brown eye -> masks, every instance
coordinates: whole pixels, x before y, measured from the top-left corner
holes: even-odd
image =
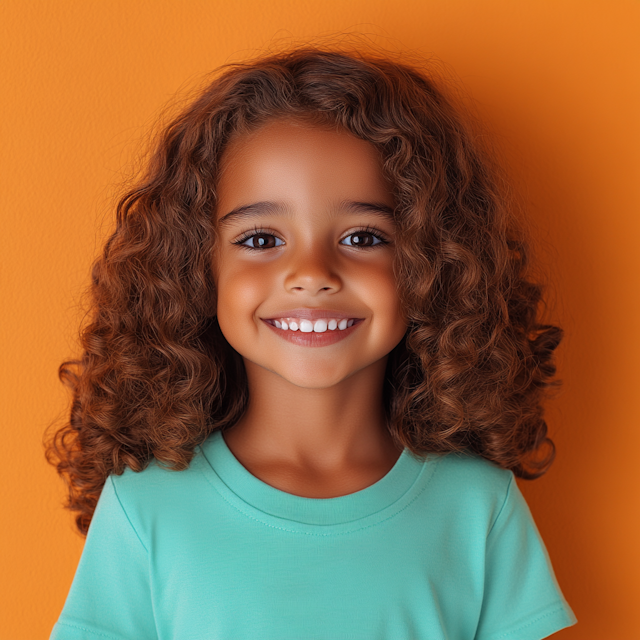
[[[261,233],[257,234],[253,234],[243,239],[235,244],[240,244],[240,245],[250,249],[264,249],[273,248],[284,244],[280,239],[271,234]]]
[[[375,246],[384,242],[382,239],[372,233],[368,232],[357,232],[351,234],[344,239],[346,240],[351,239],[351,241],[347,242],[347,246],[362,247],[368,247]]]

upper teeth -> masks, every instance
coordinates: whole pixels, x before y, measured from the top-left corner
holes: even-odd
[[[327,318],[319,319],[314,322],[306,319],[292,318],[281,318],[272,321],[278,329],[306,332],[325,332],[327,329],[332,330],[338,329],[343,330],[353,325],[355,319],[339,319]]]

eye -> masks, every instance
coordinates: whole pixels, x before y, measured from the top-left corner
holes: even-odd
[[[368,230],[360,230],[355,232],[354,232],[345,237],[341,243],[347,240],[349,240],[345,245],[355,247],[362,247],[364,248],[376,246],[382,244],[387,244],[387,242],[379,233]]]
[[[234,244],[239,245],[251,250],[257,250],[273,248],[284,244],[284,242],[271,233],[263,232],[258,232],[252,231],[233,243]]]

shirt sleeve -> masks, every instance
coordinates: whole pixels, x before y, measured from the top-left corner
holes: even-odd
[[[157,640],[150,586],[150,576],[148,552],[129,520],[119,500],[111,475],[107,480],[98,501],[87,535],[83,551],[72,584],[60,616],[53,629],[49,640]]]
[[[577,622],[575,615],[565,600],[558,584],[546,549],[527,504],[511,474],[505,500],[487,539],[485,573],[485,587],[482,608],[475,640],[539,640]]]

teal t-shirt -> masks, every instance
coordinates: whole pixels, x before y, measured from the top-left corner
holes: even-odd
[[[377,482],[355,493],[328,499],[307,498],[280,491],[252,475],[234,456],[218,430],[204,442],[185,471],[171,471],[154,461],[143,471],[111,475],[103,488],[66,603],[50,637],[56,640],[539,640],[577,621],[561,592],[543,543],[512,473],[475,456],[465,454],[429,455],[423,461],[405,449],[391,470]]]

